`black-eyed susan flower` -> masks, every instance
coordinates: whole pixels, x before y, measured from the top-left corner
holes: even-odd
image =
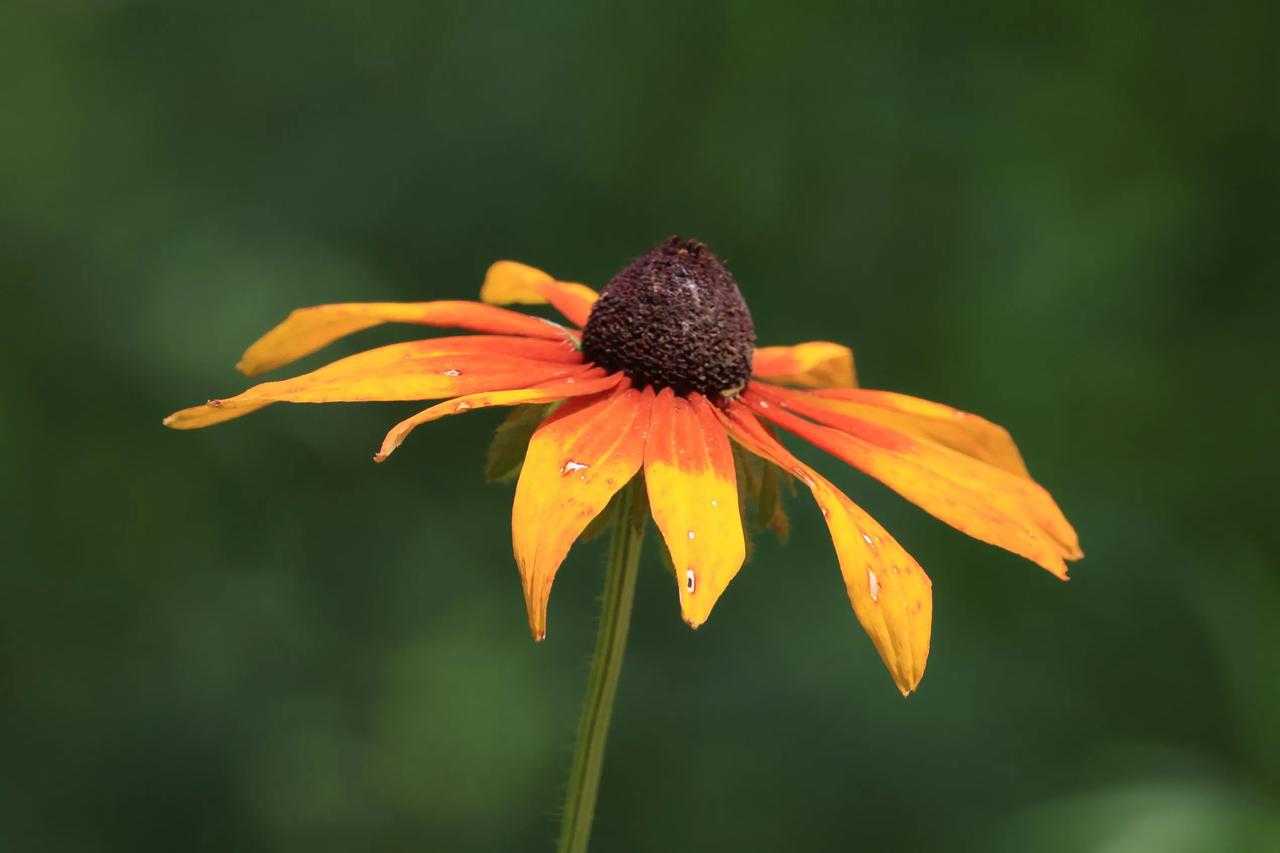
[[[1019,554],[1065,580],[1066,561],[1081,557],[1076,535],[1049,494],[1031,478],[1008,432],[978,416],[901,394],[857,388],[851,350],[831,342],[757,348],[751,315],[731,274],[710,250],[698,242],[671,238],[618,273],[602,292],[505,260],[492,265],[480,293],[483,303],[456,301],[339,304],[300,309],[250,347],[238,365],[247,376],[278,368],[355,332],[389,322],[463,329],[477,334],[393,344],[353,355],[298,377],[260,384],[236,396],[176,412],[164,424],[180,430],[214,425],[277,403],[444,400],[399,423],[389,432],[375,458],[385,460],[416,427],[441,417],[488,407],[558,404],[531,434],[515,490],[513,541],[533,636],[545,637],[550,586],[572,545],[621,490],[642,473],[650,511],[668,547],[683,617],[693,628],[702,624],[745,561],[746,547],[734,445],[791,475],[812,492],[829,529],[852,608],[904,695],[917,687],[928,657],[932,608],[931,583],[914,559],[876,521],[778,441],[771,428],[786,429],[873,477],[959,531]],[[547,303],[564,315],[567,326],[496,306]]]

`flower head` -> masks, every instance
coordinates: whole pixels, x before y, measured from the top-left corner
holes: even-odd
[[[342,303],[297,310],[247,350],[237,367],[250,376],[282,366],[355,332],[390,321],[462,329],[479,334],[396,343],[344,358],[299,377],[260,384],[236,396],[179,411],[164,420],[173,429],[199,428],[238,417],[271,404],[444,399],[392,428],[374,459],[388,458],[415,427],[445,416],[488,407],[557,404],[532,433],[519,474],[513,510],[513,543],[533,635],[543,639],[551,584],[570,547],[628,483],[642,471],[651,513],[669,548],[683,619],[695,628],[702,624],[745,560],[746,543],[734,446],[777,467],[809,488],[827,524],[852,607],[903,694],[914,689],[923,674],[929,650],[932,606],[931,583],[917,563],[875,520],[778,442],[771,427],[785,429],[879,480],[928,512],[969,535],[1023,556],[1065,580],[1065,561],[1082,557],[1075,533],[1048,493],[1031,479],[1008,432],[977,416],[905,395],[857,388],[851,350],[829,341],[757,349],[751,315],[731,274],[707,246],[673,237],[620,271],[599,296],[585,285],[563,282],[526,265],[503,260],[490,267],[478,302]],[[550,303],[570,322],[570,327],[496,306]]]

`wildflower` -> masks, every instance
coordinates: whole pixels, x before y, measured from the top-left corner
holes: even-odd
[[[533,636],[543,639],[551,584],[570,546],[641,471],[652,516],[667,543],[684,621],[701,626],[746,558],[734,444],[794,477],[812,492],[829,529],[852,608],[904,695],[917,687],[928,656],[932,608],[931,582],[913,558],[875,520],[777,441],[771,427],[787,430],[879,480],[926,511],[968,535],[1016,553],[1065,580],[1066,561],[1082,557],[1075,533],[1047,492],[1032,480],[1008,432],[976,415],[900,394],[857,388],[851,350],[829,341],[757,349],[752,318],[731,274],[705,245],[672,237],[618,273],[601,294],[515,262],[501,261],[490,267],[478,302],[336,304],[297,310],[248,349],[238,366],[248,376],[283,366],[352,333],[389,321],[461,329],[480,334],[397,343],[353,355],[299,377],[261,384],[235,396],[179,411],[164,421],[175,429],[199,428],[229,420],[279,402],[309,403],[446,399],[395,425],[374,458],[386,460],[416,427],[448,415],[490,407],[559,404],[532,432],[515,491],[513,541]],[[507,310],[500,305],[549,303],[572,327]]]

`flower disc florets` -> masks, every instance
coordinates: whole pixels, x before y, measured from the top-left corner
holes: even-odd
[[[756,337],[751,315],[732,275],[712,252],[700,242],[672,237],[622,270],[610,281],[592,310],[581,340],[585,357],[608,370],[624,372],[637,387],[671,388],[678,394],[700,393],[714,401],[743,388],[750,377]]]

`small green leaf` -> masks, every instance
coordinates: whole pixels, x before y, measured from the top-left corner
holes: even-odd
[[[760,529],[771,529],[783,544],[789,542],[790,528],[790,521],[783,507],[783,501],[779,486],[780,481],[779,470],[774,464],[765,463],[764,468],[763,483],[760,494],[760,501],[757,512],[757,524]],[[794,495],[794,486],[787,477],[783,482],[787,484],[792,495]]]
[[[547,405],[524,405],[516,407],[498,427],[488,450],[485,469],[485,477],[490,482],[509,482],[515,479],[520,472],[529,442],[534,432],[554,407]]]
[[[772,530],[782,542],[788,541],[790,528],[789,519],[783,507],[781,486],[785,483],[790,493],[794,496],[794,486],[783,472],[774,465],[735,446],[734,450],[735,464],[739,488],[740,509],[743,516],[744,529],[750,533]],[[752,543],[748,537],[749,557]]]

